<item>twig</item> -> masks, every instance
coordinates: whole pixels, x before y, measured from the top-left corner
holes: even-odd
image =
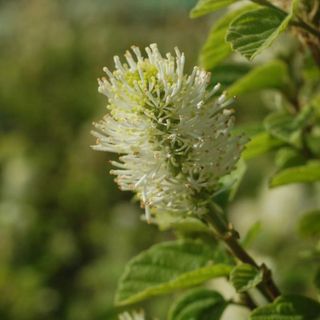
[[[238,241],[238,234],[231,225],[227,225],[220,215],[215,212],[211,212],[211,214],[207,214],[204,218],[208,225],[214,229],[218,237],[224,242],[231,252],[236,258],[242,262],[250,265],[257,269],[262,270],[263,274],[263,280],[257,287],[267,300],[271,302],[280,295],[280,291],[274,282],[272,278],[271,271],[264,264],[260,266],[255,261],[245,250]]]
[[[320,31],[312,27],[312,26],[305,22],[299,17],[298,16],[297,20],[293,20],[289,23],[294,26],[299,27],[307,31],[313,35],[318,38],[320,38]]]
[[[240,297],[244,304],[251,310],[253,310],[257,308],[257,306],[253,299],[251,297],[249,293],[248,292],[244,292],[240,294]]]

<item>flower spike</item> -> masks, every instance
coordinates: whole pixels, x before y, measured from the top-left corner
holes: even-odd
[[[132,47],[132,54],[128,50],[125,55],[126,63],[122,63],[119,58],[115,56],[115,72],[104,67],[107,77],[99,79],[99,92],[107,96],[109,113],[100,122],[95,124],[96,130],[92,134],[97,137],[97,143],[93,148],[97,150],[112,152],[120,154],[118,162],[112,162],[116,168],[110,172],[117,176],[116,180],[122,190],[130,190],[136,193],[145,209],[147,221],[151,221],[152,215],[159,214],[163,211],[181,215],[193,214],[198,216],[205,213],[206,204],[220,187],[220,179],[234,169],[246,141],[245,137],[232,135],[230,132],[234,124],[233,110],[229,108],[232,102],[224,94],[214,100],[214,96],[220,88],[219,84],[209,89],[210,74],[196,66],[190,75],[184,73],[185,56],[175,47],[175,57],[169,53],[164,56],[161,55],[156,44],[152,44],[145,49],[147,56],[143,57],[138,47]]]

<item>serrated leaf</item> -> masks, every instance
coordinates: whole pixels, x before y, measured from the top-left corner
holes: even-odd
[[[221,294],[215,291],[210,290],[203,288],[198,288],[189,291],[185,294],[176,302],[172,306],[169,311],[168,320],[219,320],[228,303],[224,299]]]
[[[320,313],[320,304],[313,300],[303,296],[293,295],[289,295],[287,296],[279,297],[271,304],[264,306],[258,308],[254,310],[250,316],[249,320],[315,320],[319,319]]]
[[[238,16],[247,11],[257,7],[250,5],[228,13],[218,20],[215,23],[210,30],[209,35],[205,43],[200,52],[199,59],[201,66],[208,70],[212,69],[226,58],[233,52],[229,43],[225,41],[226,34],[230,23]]]
[[[288,168],[281,171],[274,175],[270,183],[270,187],[275,187],[288,184],[295,183],[310,183],[320,181],[320,161],[313,161],[306,164],[306,165]]]
[[[262,132],[253,137],[247,145],[243,153],[244,160],[248,160],[252,158],[256,157],[274,149],[284,144],[284,142],[280,140],[270,136],[267,132]]]
[[[299,223],[299,231],[301,235],[307,238],[310,237],[320,237],[320,210],[315,210],[304,214],[300,220]]]
[[[217,247],[214,248],[203,242],[194,240],[179,240],[155,245],[149,249],[141,253],[130,261],[126,267],[123,276],[121,277],[116,295],[116,305],[124,305],[134,303],[145,299],[149,297],[172,292],[178,289],[193,286],[213,278],[227,276],[232,268],[229,264],[230,259]]]
[[[230,275],[230,280],[233,285],[237,291],[238,292],[244,292],[252,288],[253,288],[263,281],[263,274],[261,270],[259,270],[248,264],[239,264],[239,265],[235,267],[232,271]]]
[[[239,0],[199,0],[195,7],[191,10],[190,15],[191,18],[196,18],[213,12],[229,5]]]
[[[289,80],[288,69],[286,64],[279,60],[275,60],[255,68],[237,81],[231,86],[227,90],[228,96],[237,96],[245,93],[254,92],[258,90],[267,89],[280,89],[289,86]]]
[[[270,8],[263,8],[245,13],[240,16],[233,21],[230,26],[226,37],[227,41],[231,43],[233,49],[239,52],[248,59],[252,59],[272,44],[275,39],[286,29],[291,18],[291,14],[287,15],[277,10]]]

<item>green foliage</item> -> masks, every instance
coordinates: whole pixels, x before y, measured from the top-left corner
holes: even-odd
[[[306,163],[307,158],[311,156],[311,152],[306,144],[307,139],[306,135],[306,131],[314,114],[312,108],[306,107],[296,115],[292,115],[286,111],[272,113],[264,119],[264,124],[265,130],[269,136],[283,142],[284,147],[277,152],[275,163],[279,170],[275,176],[272,179],[270,184],[272,187],[291,183],[306,182],[313,182],[319,180],[319,173],[317,172],[319,168],[317,161],[312,161]]]
[[[310,238],[316,237],[320,238],[320,210],[315,210],[306,213],[303,215],[299,222],[299,231],[302,236],[307,238],[312,237]]]
[[[320,292],[320,268],[318,268],[315,275],[314,279],[314,283],[319,292]]]
[[[258,66],[249,72],[230,86],[227,90],[228,96],[236,96],[241,95],[246,93],[255,92],[258,90],[267,89],[283,89],[289,86],[289,78],[288,69],[286,64],[279,60],[274,60],[260,66]]]
[[[220,65],[215,66],[212,70],[210,67],[211,73],[211,82],[214,84],[219,82],[222,86],[224,88],[228,87],[248,73],[251,69],[250,65],[245,63],[242,63],[230,62],[228,63],[224,63]]]
[[[311,125],[308,130],[308,135],[305,137],[305,141],[306,145],[315,156],[318,157],[320,156],[320,95],[316,94],[316,95],[312,97],[310,102],[305,109],[309,111],[310,115],[309,117],[309,121]],[[320,77],[320,74],[317,80],[319,81]]]
[[[269,115],[264,121],[264,125],[266,130],[270,135],[275,137],[282,141],[295,146],[300,147],[301,145],[301,131],[298,124],[293,120],[295,120],[293,116],[287,113],[283,112],[277,112]]]
[[[310,106],[314,108],[316,113],[316,115],[319,119],[320,117],[320,94],[318,94],[314,97],[312,97],[310,104]]]
[[[224,206],[228,204],[235,196],[240,186],[242,180],[245,174],[247,168],[244,160],[240,159],[237,164],[236,168],[228,175],[224,176],[220,181],[221,186],[220,191],[220,193],[214,197],[214,201],[216,201],[220,206]]]
[[[212,247],[200,241],[186,240],[179,240],[155,245],[148,250],[141,253],[128,263],[119,284],[116,297],[116,305],[124,305],[134,303],[145,299],[152,296],[169,293],[178,289],[193,286],[213,278],[227,276],[232,268],[224,253],[217,247]]]
[[[303,296],[293,295],[289,295],[287,296],[279,297],[271,304],[261,307],[257,308],[250,316],[250,320],[315,320],[319,319],[320,313],[320,304],[317,302]]]
[[[262,132],[253,137],[250,141],[246,146],[246,148],[243,153],[243,155],[244,159],[248,160],[252,158],[256,157],[276,148],[283,145],[284,144],[282,141],[271,136],[267,133],[266,132]]]
[[[320,155],[320,126],[317,124],[313,126],[312,127],[309,133],[305,136],[305,144],[306,146],[309,150],[315,157],[319,157]]]
[[[303,143],[302,138],[304,128],[308,125],[310,118],[313,114],[313,110],[310,108],[305,108],[296,115],[292,115],[287,112],[276,112],[269,115],[264,121],[264,125],[267,132],[271,135],[281,140],[298,148],[301,148]]]
[[[269,8],[262,8],[256,10],[244,13],[233,21],[229,27],[226,39],[231,43],[233,49],[240,52],[244,56],[249,59],[253,59],[265,49],[269,47],[280,34],[282,32],[286,29],[291,18],[291,15],[287,15],[277,10]]]
[[[261,231],[262,225],[260,221],[258,221],[253,224],[252,225],[249,229],[241,242],[242,242],[243,247],[247,248],[248,247],[254,242]]]
[[[219,320],[223,312],[228,304],[222,296],[218,292],[202,288],[198,288],[189,291],[178,299],[170,308],[168,316],[168,320],[209,320]]]
[[[155,219],[160,230],[163,231],[171,229],[174,229],[180,232],[185,233],[194,233],[196,232],[209,233],[211,232],[209,228],[202,222],[198,219],[193,217],[189,217],[173,216],[169,213],[163,211],[160,215],[156,215]]]
[[[231,271],[230,276],[230,280],[233,285],[238,292],[244,292],[250,289],[255,287],[260,283],[262,282],[263,278],[263,274],[261,270],[259,270],[248,264],[239,264]]]
[[[253,6],[248,6],[231,12],[225,15],[217,21],[212,27],[209,33],[209,36],[201,50],[199,57],[200,64],[206,69],[209,70],[216,66],[231,54],[232,50],[230,44],[225,41],[225,37],[230,24],[233,19]]]
[[[312,161],[302,166],[293,167],[285,169],[279,172],[273,176],[270,182],[270,187],[275,187],[284,185],[292,183],[308,183],[315,182],[320,180],[320,162],[316,161]]]
[[[190,15],[191,18],[196,18],[215,11],[227,6],[237,1],[238,0],[199,0],[199,1],[195,7],[191,10]]]
[[[304,156],[295,148],[291,147],[283,147],[277,152],[275,160],[275,164],[278,169],[284,169],[290,167],[298,166],[304,164],[305,160]]]

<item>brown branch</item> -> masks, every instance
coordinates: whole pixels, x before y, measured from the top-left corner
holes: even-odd
[[[258,270],[262,270],[263,274],[263,280],[257,287],[267,300],[271,302],[280,295],[280,291],[272,279],[272,275],[270,269],[268,269],[264,263],[260,267],[253,258],[249,254],[240,244],[238,240],[239,237],[237,232],[233,229],[232,225],[227,225],[220,215],[215,213],[216,212],[211,212],[211,214],[207,214],[204,219],[209,226],[213,228],[218,237],[223,241],[233,255],[240,261],[244,263],[249,264]]]
[[[241,301],[251,310],[253,310],[257,308],[257,306],[253,299],[252,298],[249,294],[250,293],[245,292],[243,293],[241,293],[240,296]]]

